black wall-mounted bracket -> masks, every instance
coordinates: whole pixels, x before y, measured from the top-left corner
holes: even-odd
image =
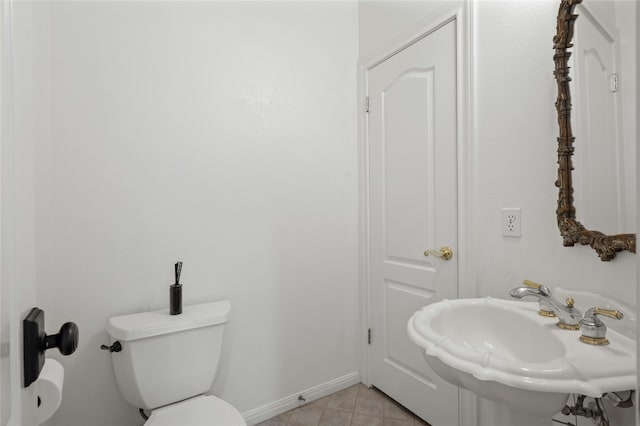
[[[40,309],[34,306],[23,321],[23,343],[24,387],[26,388],[37,379],[44,365],[45,359],[45,350],[57,347],[63,355],[70,355],[76,350],[79,338],[79,333],[77,325],[71,322],[64,323],[59,333],[51,336],[46,335],[44,324],[45,323],[44,312]]]

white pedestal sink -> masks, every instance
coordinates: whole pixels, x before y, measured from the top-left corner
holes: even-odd
[[[551,426],[553,414],[558,413],[571,393],[599,397],[606,392],[636,389],[636,344],[632,339],[609,328],[608,337],[611,343],[607,346],[588,345],[579,341],[580,331],[563,330],[555,326],[557,319],[538,316],[538,302],[524,302],[489,298],[446,300],[429,305],[413,315],[408,324],[408,332],[411,340],[423,349],[426,361],[442,378],[453,384],[471,391],[494,404],[494,425]]]

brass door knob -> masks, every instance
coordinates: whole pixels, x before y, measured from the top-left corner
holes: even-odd
[[[424,256],[427,256],[432,255],[441,258],[445,260],[449,260],[452,258],[453,254],[453,250],[449,247],[444,246],[446,247],[442,247],[439,251],[429,249],[424,252]]]

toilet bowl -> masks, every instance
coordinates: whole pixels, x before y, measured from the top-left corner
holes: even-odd
[[[213,382],[220,358],[224,326],[228,319],[230,304],[227,300],[183,307],[182,315],[170,315],[167,309],[113,317],[108,320],[106,329],[111,339],[111,357],[118,387],[125,400],[135,407],[152,411],[144,426],[247,426],[241,414],[229,403],[213,395],[206,395]]]

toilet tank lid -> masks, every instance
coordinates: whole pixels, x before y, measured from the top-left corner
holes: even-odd
[[[230,301],[225,300],[194,305],[184,306],[181,315],[170,315],[168,309],[124,315],[110,318],[107,323],[106,329],[110,336],[117,340],[128,341],[140,339],[218,324],[227,323],[230,307]]]

